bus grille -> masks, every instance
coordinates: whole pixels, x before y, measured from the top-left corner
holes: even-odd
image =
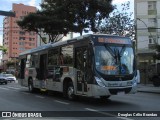
[[[130,87],[128,88],[119,88],[113,89],[109,89],[109,92],[114,95],[115,95],[119,92],[124,91],[126,94],[130,92],[132,88]]]

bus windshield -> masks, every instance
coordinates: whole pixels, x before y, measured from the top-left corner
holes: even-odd
[[[116,45],[118,46],[112,45],[103,45],[101,46],[95,46],[95,60],[96,70],[101,73],[107,75],[125,75],[132,74],[134,71],[134,52],[132,47],[125,45]]]

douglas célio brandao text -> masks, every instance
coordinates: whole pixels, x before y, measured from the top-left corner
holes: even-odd
[[[140,113],[136,112],[138,113],[134,112],[132,113],[118,113],[118,117],[155,117],[159,116],[155,113],[150,112],[152,113],[150,113],[146,112],[148,113],[142,112]]]

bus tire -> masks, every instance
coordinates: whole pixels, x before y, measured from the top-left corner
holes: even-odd
[[[100,96],[100,99],[103,101],[107,100],[108,98],[109,100],[110,95],[106,96]]]
[[[29,92],[34,92],[34,90],[35,90],[33,86],[33,81],[31,77],[28,82],[28,88]]]
[[[67,98],[70,100],[75,100],[74,87],[72,82],[70,82],[68,83],[67,92]]]

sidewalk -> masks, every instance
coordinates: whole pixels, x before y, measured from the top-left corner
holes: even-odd
[[[153,93],[160,94],[160,87],[155,87],[151,84],[138,84],[138,92],[142,92]]]

